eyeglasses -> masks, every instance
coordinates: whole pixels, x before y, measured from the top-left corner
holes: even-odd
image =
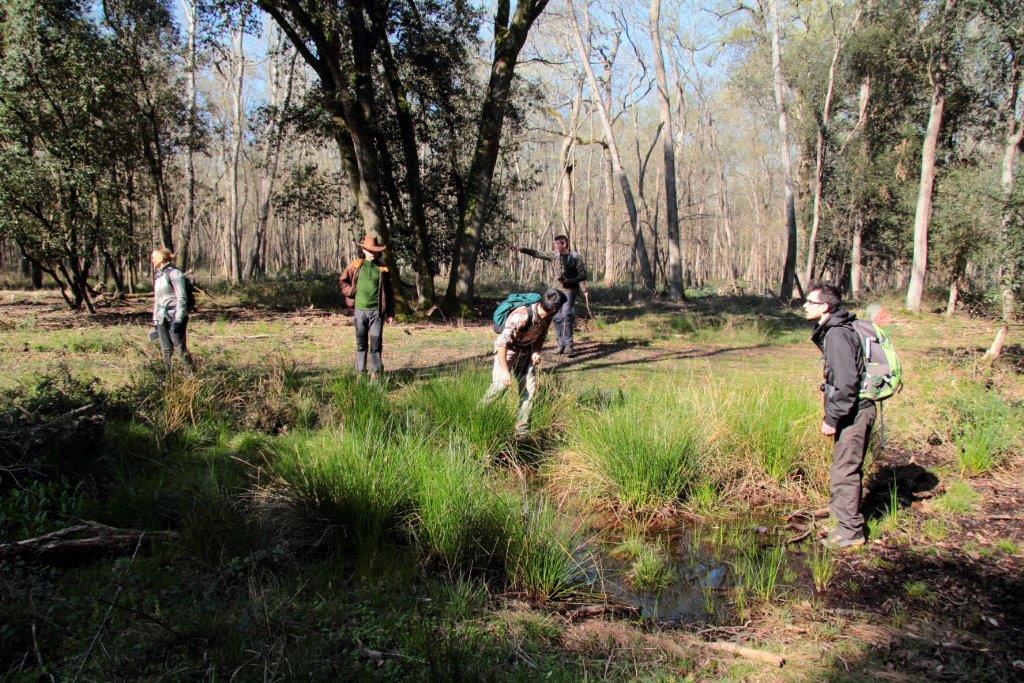
[[[825,305],[824,302],[820,301],[816,301],[807,299],[803,304],[803,307],[806,307],[810,305]]]

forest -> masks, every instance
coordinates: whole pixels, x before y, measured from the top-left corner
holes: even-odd
[[[1024,288],[1024,0],[5,0],[0,15],[0,595],[0,677],[16,679],[447,679],[1012,680],[1024,669],[1024,490],[1022,292]],[[866,546],[843,551],[816,542],[828,532],[832,443],[822,435],[822,364],[805,311],[832,284],[850,311],[885,328],[903,362],[903,390],[881,404],[863,469]],[[550,254],[561,235],[586,268],[575,310],[575,354],[551,333],[538,365],[529,434],[521,435],[513,399],[482,403],[496,359],[491,314],[506,295],[554,287],[558,269],[527,252]],[[373,238],[385,246],[378,264],[394,289],[395,321],[383,325],[383,372],[371,382],[350,368],[362,348],[338,278]],[[152,254],[163,247],[197,295],[188,323],[189,367],[161,368],[161,346],[146,339],[164,271]]]

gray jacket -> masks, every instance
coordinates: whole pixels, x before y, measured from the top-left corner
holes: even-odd
[[[172,320],[176,322],[184,321],[187,316],[187,291],[183,273],[176,266],[168,265],[157,272],[153,287],[154,295],[153,324],[159,326],[166,320]]]

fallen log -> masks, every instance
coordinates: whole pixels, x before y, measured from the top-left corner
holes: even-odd
[[[779,655],[762,650],[747,647],[726,641],[706,641],[693,635],[678,633],[673,635],[691,646],[729,654],[778,667],[783,667],[785,663],[785,658]]]
[[[129,553],[143,541],[172,540],[178,535],[171,531],[158,531],[154,532],[116,528],[92,521],[85,521],[70,527],[13,543],[0,544],[0,562],[21,559],[49,564],[71,564],[87,560],[100,555],[123,554]]]

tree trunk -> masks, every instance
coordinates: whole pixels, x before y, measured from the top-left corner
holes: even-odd
[[[472,304],[476,269],[495,167],[500,149],[499,144],[511,91],[511,85],[519,53],[534,22],[547,5],[548,0],[522,0],[517,3],[515,14],[509,23],[510,0],[499,0],[495,16],[494,37],[495,47],[488,86],[480,114],[480,120],[474,152],[468,176],[466,203],[463,215],[463,225],[454,242],[451,271],[446,296],[449,307],[457,307],[466,313]]]
[[[284,136],[283,112],[287,110],[291,101],[296,63],[298,55],[297,51],[292,53],[289,60],[283,88],[283,96],[280,95],[281,81],[276,55],[272,56],[270,65],[271,99],[274,108],[267,126],[267,139],[264,155],[263,174],[260,180],[260,194],[258,202],[256,226],[248,260],[248,277],[252,278],[266,273],[266,265],[264,258],[267,234],[282,143]],[[283,37],[277,44],[277,49],[283,51]]]
[[[814,265],[816,254],[816,242],[820,224],[822,199],[825,180],[825,160],[827,137],[833,95],[836,70],[841,48],[841,43],[837,32],[835,42],[832,59],[829,70],[826,92],[822,108],[818,120],[816,140],[815,180],[812,216],[812,224],[807,246],[807,257],[803,280],[805,284],[811,282],[814,274]]]
[[[918,198],[916,206],[913,237],[913,255],[911,276],[906,297],[906,309],[915,313],[920,307],[927,267],[928,235],[931,213],[936,153],[945,103],[945,72],[949,64],[944,56],[940,59],[940,66],[932,75],[932,98],[926,134],[922,146],[921,167]]]
[[[241,258],[241,242],[242,214],[239,186],[239,170],[241,158],[242,132],[244,113],[245,52],[243,27],[248,14],[244,12],[239,25],[233,32],[233,60],[235,69],[232,74],[235,78],[232,95],[232,141],[228,171],[229,179],[229,212],[225,255],[227,259],[227,273],[232,282],[240,282],[242,277]]]
[[[659,98],[660,117],[664,128],[662,139],[668,251],[668,262],[667,277],[670,300],[681,300],[685,298],[682,280],[681,240],[679,226],[677,196],[676,192],[675,141],[670,99],[659,28],[660,18],[661,0],[651,0],[649,19],[650,30]]]
[[[196,191],[195,155],[197,129],[197,38],[198,0],[182,0],[182,7],[187,32],[188,58],[187,96],[188,102],[186,160],[186,216],[184,225],[181,227],[177,261],[179,268],[187,270],[192,237],[195,226],[196,211],[195,207]]]
[[[604,218],[604,262],[603,285],[608,286],[613,285],[617,276],[615,263],[617,222],[615,216],[615,203],[614,178],[610,154],[606,145],[602,150],[602,167],[604,179],[606,208]]]
[[[573,14],[573,31],[577,49],[591,88],[592,101],[598,111],[606,141],[614,175],[620,188],[627,211],[634,238],[634,249],[640,268],[644,289],[652,293],[655,288],[655,279],[639,221],[637,208],[632,190],[627,176],[623,168],[613,131],[609,111],[604,101],[600,96],[600,90],[590,62],[590,54],[583,42],[582,33],[575,12],[575,4],[570,0],[570,10]]]
[[[906,310],[916,313],[920,308],[927,268],[928,234],[931,214],[936,154],[944,110],[946,91],[946,77],[949,66],[948,56],[945,52],[945,46],[940,44],[938,48],[939,53],[930,66],[929,73],[932,89],[930,110],[926,133],[922,146],[919,192],[916,206],[913,239],[913,254],[911,276],[906,297]],[[955,0],[946,0],[945,11],[950,12],[955,4]]]
[[[1003,254],[1001,285],[1001,313],[1002,323],[986,356],[990,358],[998,357],[1001,353],[1009,327],[1015,318],[1016,306],[1014,291],[1016,272],[1016,256],[1011,234],[1013,218],[1010,202],[1013,189],[1016,161],[1024,139],[1024,115],[1017,116],[1018,104],[1021,94],[1020,82],[1021,74],[1021,51],[1014,46],[1011,61],[1007,107],[1005,112],[1007,132],[1002,161],[1001,186],[1005,203],[1001,220],[1001,242]]]
[[[780,32],[780,22],[778,14],[777,0],[766,0],[771,21],[771,54],[774,95],[778,117],[780,155],[784,172],[785,202],[785,217],[787,244],[780,291],[780,298],[788,302],[792,297],[796,276],[797,234],[792,163],[790,153],[791,142],[789,137],[787,112],[785,103],[784,82],[781,61]]]

